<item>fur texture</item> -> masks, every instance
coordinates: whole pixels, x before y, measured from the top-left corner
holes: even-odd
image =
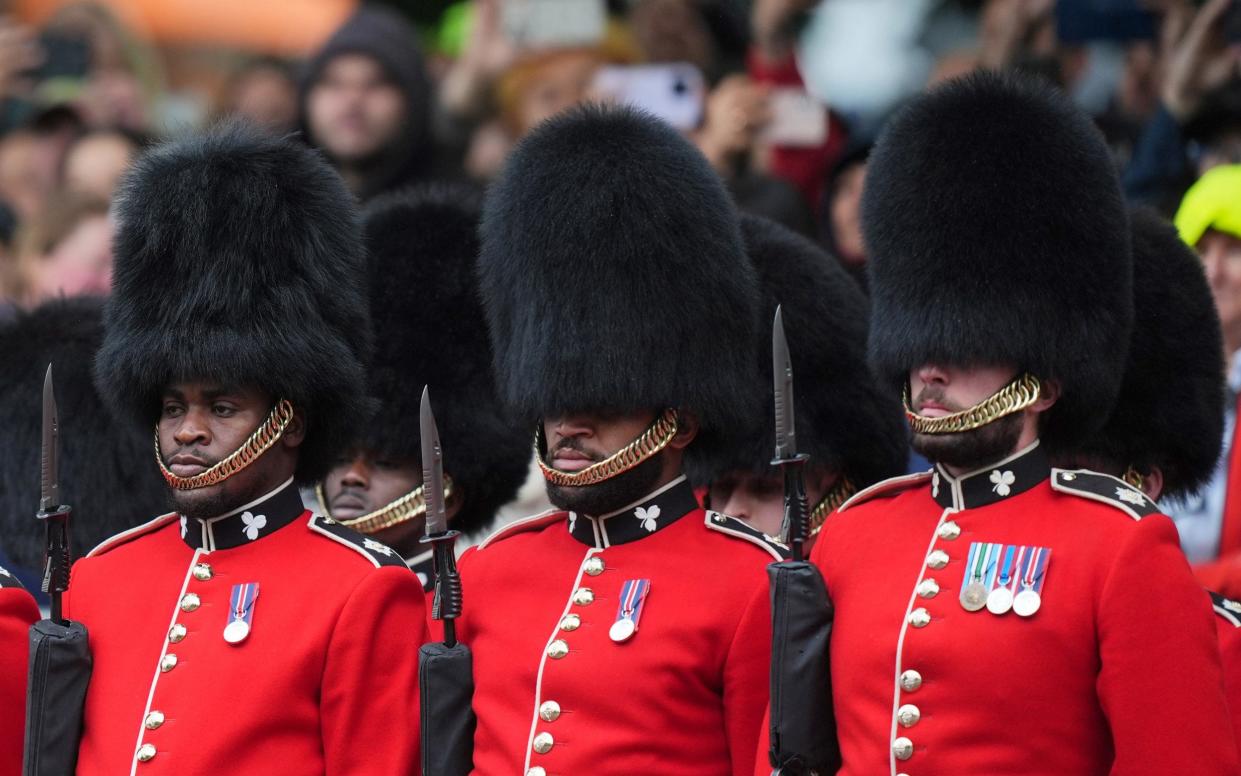
[[[1043,439],[1051,444],[1076,442],[1098,428],[1111,410],[1124,366],[1132,321],[1132,274],[1127,217],[1112,159],[1100,133],[1066,97],[1040,82],[1009,75],[980,73],[950,82],[912,101],[885,129],[872,154],[862,202],[862,226],[869,259],[872,298],[871,359],[878,373],[893,387],[903,386],[909,370],[927,362],[951,365],[1010,364],[1061,384],[1062,396],[1046,415]]]
[[[480,284],[493,339],[496,369],[502,398],[527,420],[568,411],[608,409],[622,411],[668,407],[690,408],[702,419],[704,436],[745,420],[744,375],[750,367],[749,349],[755,317],[755,275],[744,256],[734,208],[719,178],[696,149],[668,125],[633,109],[585,106],[545,122],[518,145],[487,197],[483,218]]]
[[[101,394],[148,429],[156,420],[161,389],[178,380],[203,380],[261,386],[273,395],[286,397],[306,413],[309,428],[300,452],[297,477],[303,484],[321,479],[332,459],[367,416],[363,359],[368,355],[370,326],[365,285],[365,258],[356,208],[338,175],[314,152],[291,140],[271,137],[236,123],[193,138],[160,146],[139,159],[124,179],[117,207],[113,293],[106,312],[106,336],[95,365]]]
[[[45,543],[45,527],[33,517],[39,505],[43,382],[48,363],[52,364],[60,427],[60,482],[63,501],[73,507],[72,538],[74,555],[79,557],[107,537],[141,523],[165,510],[165,487],[154,462],[152,430],[114,421],[92,384],[92,363],[103,336],[102,300],[90,298],[49,301],[0,328],[0,432],[0,540],[6,553],[18,564],[30,570],[41,566]]]
[[[1174,228],[1152,210],[1135,210],[1132,214],[1135,319],[1133,341],[1115,409],[1103,429],[1083,444],[1082,451],[1144,472],[1159,466],[1164,476],[1164,494],[1175,496],[1194,492],[1210,479],[1220,454],[1225,420],[1225,368],[1220,323],[1200,258],[1182,242]]]
[[[487,528],[499,507],[513,498],[525,479],[532,451],[533,428],[506,415],[496,397],[487,328],[478,297],[474,270],[479,244],[477,232],[481,200],[471,189],[435,187],[382,197],[367,207],[363,217],[370,265],[370,290],[377,348],[370,372],[371,395],[383,405],[367,428],[365,447],[397,458],[421,461],[419,411],[422,386],[428,385],[443,448],[444,468],[466,495],[453,526],[467,534]]]
[[[781,305],[793,364],[799,452],[810,454],[812,464],[829,466],[845,473],[858,488],[903,473],[908,454],[905,426],[899,398],[873,379],[866,362],[866,343],[869,307],[865,296],[839,263],[813,243],[762,217],[742,214],[741,227],[747,253],[758,275],[762,296],[746,381],[746,395],[750,405],[747,423],[733,428],[720,445],[690,448],[686,466],[695,484],[703,485],[731,470],[768,473],[775,446],[773,418],[772,323],[777,305]]]

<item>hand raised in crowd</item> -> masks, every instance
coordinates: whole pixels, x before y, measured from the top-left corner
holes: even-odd
[[[449,114],[461,118],[475,117],[484,114],[491,86],[500,75],[514,63],[518,53],[517,48],[504,32],[502,21],[502,0],[473,0],[469,35],[460,56],[447,74],[441,86],[440,103]]]
[[[705,122],[694,138],[697,146],[717,170],[726,173],[731,171],[733,161],[751,150],[759,133],[771,119],[767,85],[756,83],[746,76],[737,74],[723,79],[707,98]]]
[[[1166,108],[1179,122],[1186,122],[1199,110],[1204,96],[1241,72],[1241,45],[1226,41],[1224,25],[1233,0],[1209,0],[1190,20],[1186,9],[1171,9],[1165,18],[1164,40],[1166,56],[1161,97]]]
[[[821,0],[755,0],[751,13],[751,30],[755,46],[762,57],[769,61],[778,61],[788,56],[792,52],[796,23],[800,16],[818,5]]]
[[[25,74],[42,63],[44,55],[34,36],[29,28],[15,23],[9,18],[0,16],[0,98],[23,93],[32,86]]]
[[[1049,20],[1054,10],[1055,0],[990,0],[983,8],[980,29],[980,50],[979,61],[983,67],[991,69],[1002,69],[1012,64],[1025,47],[1030,44],[1033,33]]]

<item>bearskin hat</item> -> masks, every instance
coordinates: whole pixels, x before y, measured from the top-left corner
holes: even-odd
[[[1039,80],[984,72],[953,80],[910,102],[885,128],[871,156],[862,199],[862,228],[868,256],[873,307],[870,350],[873,367],[891,386],[904,386],[910,369],[929,363],[962,366],[1012,364],[1042,379],[1059,381],[1062,395],[1046,415],[1042,436],[1049,444],[1079,440],[1102,425],[1115,398],[1128,347],[1132,315],[1132,274],[1127,217],[1115,169],[1102,135],[1068,98]]]
[[[370,296],[377,344],[370,372],[370,394],[382,404],[374,420],[366,426],[364,447],[400,459],[421,460],[419,413],[422,386],[428,386],[443,448],[444,469],[465,497],[453,526],[464,532],[483,530],[491,523],[498,508],[513,498],[526,477],[531,454],[532,429],[508,416],[497,399],[491,364],[491,350],[475,277],[481,197],[469,188],[436,186],[385,196],[373,201],[362,214],[370,265]]]
[[[246,125],[230,124],[196,137],[163,145],[141,157],[123,180],[116,209],[117,223],[113,293],[106,310],[106,335],[95,366],[100,391],[110,403],[145,425],[156,422],[161,391],[176,380],[210,380],[228,384],[257,386],[305,411],[308,429],[299,454],[297,479],[305,484],[319,479],[368,414],[363,364],[370,347],[364,248],[355,203],[339,177],[316,152],[288,138],[272,137]]]
[[[1078,452],[1146,472],[1157,466],[1163,473],[1165,495],[1180,496],[1197,490],[1211,478],[1220,454],[1225,420],[1225,368],[1219,319],[1200,258],[1180,239],[1174,227],[1152,210],[1140,209],[1131,213],[1134,272],[1134,318],[1133,340],[1115,408],[1102,429],[1082,444]]]
[[[903,473],[908,454],[906,431],[899,397],[872,377],[865,359],[869,304],[859,287],[836,260],[810,241],[763,217],[742,214],[741,229],[747,253],[757,273],[762,295],[746,375],[746,397],[750,404],[747,422],[729,430],[727,436],[711,447],[691,446],[685,462],[692,482],[703,485],[731,470],[767,473],[775,450],[771,329],[776,307],[781,306],[793,366],[798,449],[809,455],[811,463],[838,469],[858,488]]]
[[[703,156],[673,128],[635,109],[585,106],[546,121],[520,142],[488,194],[483,217],[480,284],[493,339],[497,377],[502,398],[526,420],[570,411],[609,409],[621,412],[664,407],[689,408],[700,418],[705,436],[743,420],[748,407],[741,397],[755,317],[755,274],[744,256],[735,209],[723,184]]]
[[[150,519],[166,508],[166,489],[152,460],[152,431],[113,420],[92,382],[92,364],[103,337],[103,300],[83,297],[49,301],[0,327],[0,435],[0,521],[3,549],[15,562],[29,569],[41,566],[47,530],[33,515],[39,506],[43,383],[46,370],[51,363],[59,423],[59,476],[63,501],[74,508],[72,527],[74,554],[81,555],[108,537]]]

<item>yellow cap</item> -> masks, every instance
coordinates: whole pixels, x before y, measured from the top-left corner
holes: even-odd
[[[1241,238],[1241,165],[1223,165],[1210,170],[1204,175],[1188,190],[1175,216],[1174,223],[1182,239],[1192,247],[1209,228]]]

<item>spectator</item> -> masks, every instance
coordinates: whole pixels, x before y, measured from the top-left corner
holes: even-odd
[[[66,193],[53,198],[39,216],[21,226],[17,238],[17,270],[14,285],[7,290],[10,299],[19,300],[27,306],[34,306],[43,301],[58,296],[75,296],[108,293],[111,283],[112,260],[111,243],[113,228],[105,201],[86,195]]]
[[[121,130],[92,130],[78,137],[66,150],[62,166],[61,185],[63,189],[89,195],[109,203],[120,178],[144,144],[144,139],[132,133]]]
[[[243,117],[277,134],[282,134],[295,130],[297,123],[297,83],[287,64],[281,60],[269,56],[249,61],[234,74],[226,88],[226,93],[223,100],[223,110],[227,115]]]
[[[432,175],[431,120],[431,86],[414,29],[395,11],[364,5],[343,24],[308,64],[300,89],[300,123],[306,142],[321,149],[355,195],[363,202],[382,192],[397,189]]]
[[[863,185],[871,144],[867,143],[857,145],[846,153],[833,169],[826,182],[820,217],[820,236],[823,243],[846,270],[864,290],[868,288],[865,267],[866,257],[860,228],[860,207]]]

